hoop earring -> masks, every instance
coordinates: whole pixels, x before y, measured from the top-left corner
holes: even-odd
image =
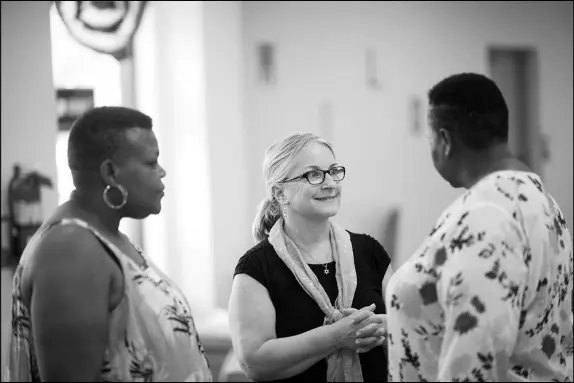
[[[125,206],[127,202],[128,198],[128,193],[126,189],[121,185],[114,185],[113,187],[117,188],[120,192],[122,195],[122,202],[118,205],[113,205],[109,199],[108,194],[112,187],[111,185],[108,185],[103,192],[102,196],[105,203],[109,208],[116,210],[118,210]]]

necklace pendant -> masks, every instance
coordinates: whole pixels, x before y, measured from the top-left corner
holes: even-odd
[[[327,269],[325,269],[324,272],[325,274],[329,274],[329,270]]]

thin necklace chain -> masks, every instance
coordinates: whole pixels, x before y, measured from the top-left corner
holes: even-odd
[[[293,241],[299,249],[305,253],[309,256],[316,262],[324,267],[324,274],[329,274],[328,265],[329,262],[325,263],[320,262],[307,251],[304,249],[294,241]],[[332,252],[332,248],[330,244],[330,246]]]

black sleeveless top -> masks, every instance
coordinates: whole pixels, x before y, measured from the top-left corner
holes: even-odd
[[[301,287],[291,272],[279,257],[267,239],[256,245],[239,259],[234,275],[247,274],[263,285],[268,291],[276,312],[276,334],[278,338],[294,336],[324,325],[324,314],[317,304]],[[349,232],[353,249],[357,279],[357,287],[351,307],[359,309],[374,303],[376,307],[375,314],[386,314],[382,290],[382,281],[391,260],[382,246],[373,238],[365,234],[357,234]],[[387,381],[387,362],[385,350],[380,345],[365,353],[359,354],[364,381]],[[338,293],[335,275],[335,261],[328,264],[329,273],[325,275],[323,264],[309,265],[334,304]],[[305,371],[281,382],[306,381],[326,381],[327,363],[324,358]]]

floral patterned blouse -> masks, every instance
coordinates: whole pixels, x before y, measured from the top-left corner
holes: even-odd
[[[85,222],[77,219],[64,219],[56,224],[63,225],[79,225],[91,231],[108,249],[117,259],[122,268],[125,279],[125,292],[122,301],[110,314],[108,342],[104,363],[101,367],[100,381],[119,382],[137,381],[141,382],[162,381],[212,381],[211,372],[196,330],[189,305],[181,291],[136,247],[146,262],[148,267],[140,267],[103,236]],[[12,331],[8,365],[4,381],[24,381],[39,382],[40,378],[34,349],[30,310],[21,299],[20,290],[20,281],[23,269],[39,238],[56,225],[52,225],[43,228],[32,238],[16,270],[13,285],[12,318]]]
[[[556,202],[545,190],[539,177],[534,173],[514,171],[499,171],[486,176],[458,199],[446,210],[419,249],[394,275],[389,282],[386,295],[388,315],[389,381],[572,381],[572,288],[573,268],[572,239],[564,218]]]

